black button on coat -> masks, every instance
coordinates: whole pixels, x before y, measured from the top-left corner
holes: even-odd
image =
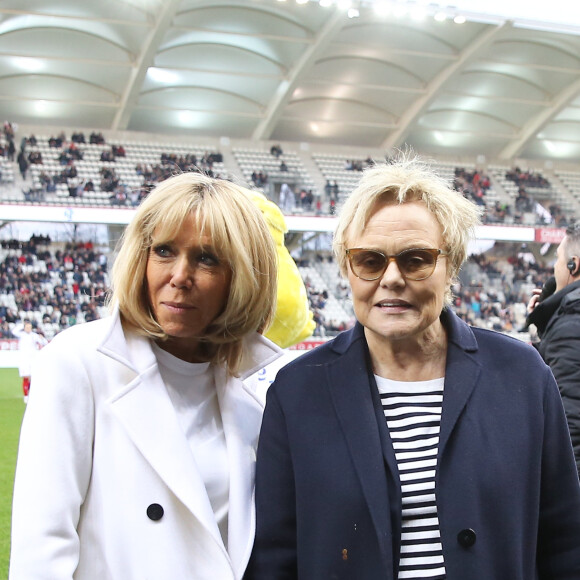
[[[164,514],[164,509],[160,504],[154,503],[149,505],[147,509],[147,515],[151,520],[156,521],[160,520]]]

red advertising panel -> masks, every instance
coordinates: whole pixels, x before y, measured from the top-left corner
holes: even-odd
[[[559,244],[563,238],[565,234],[565,229],[561,228],[535,228],[535,241],[537,242],[544,243]]]

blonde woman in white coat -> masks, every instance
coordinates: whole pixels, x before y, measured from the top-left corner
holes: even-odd
[[[238,580],[243,574],[251,551],[254,532],[253,499],[255,452],[263,407],[258,397],[242,380],[279,356],[281,350],[261,335],[273,316],[276,292],[276,249],[263,217],[240,186],[188,172],[162,182],[142,204],[125,232],[113,270],[112,316],[63,331],[41,352],[32,377],[34,387],[23,422],[14,491],[10,580]]]

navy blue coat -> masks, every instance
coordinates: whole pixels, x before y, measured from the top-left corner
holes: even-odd
[[[436,494],[447,580],[580,580],[580,487],[561,399],[553,375],[534,348],[500,333],[469,327],[449,311],[441,315],[449,337],[436,480]],[[362,326],[358,326],[282,368],[269,390],[258,450],[256,488],[257,536],[246,578],[264,580],[298,579],[305,580],[396,580],[401,529],[401,491],[396,460],[368,361],[368,350]]]

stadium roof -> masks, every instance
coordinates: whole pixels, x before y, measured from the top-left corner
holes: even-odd
[[[391,149],[409,143],[419,152],[442,155],[484,155],[488,158],[577,160],[580,154],[580,3],[558,0],[536,2],[456,0],[452,3],[420,1],[268,0],[5,0],[0,7],[0,109],[4,118],[20,124],[136,131],[186,136],[209,136]]]

